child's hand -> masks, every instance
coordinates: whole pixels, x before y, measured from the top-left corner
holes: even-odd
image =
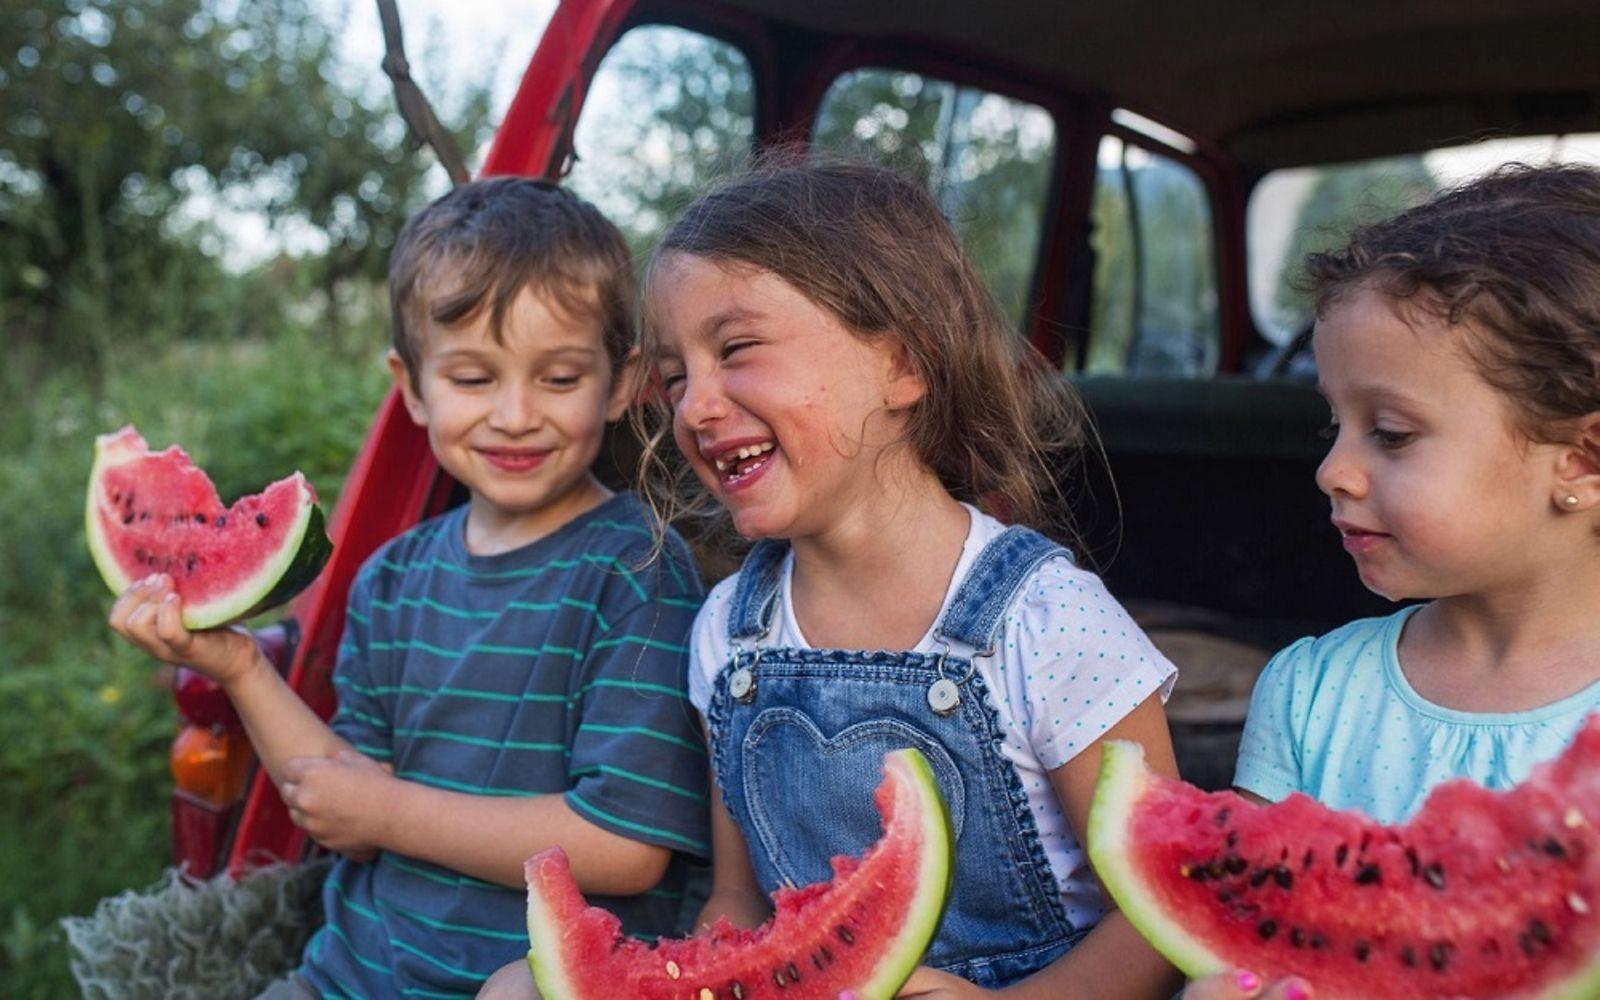
[[[319,844],[359,861],[371,860],[386,839],[388,810],[385,803],[394,790],[393,768],[357,752],[345,750],[332,757],[298,757],[286,760],[280,792],[296,825],[307,831]]]
[[[963,998],[978,998],[986,996],[988,992],[960,977],[921,965],[916,969],[897,995],[898,998],[915,998],[919,1000],[959,1000]]]
[[[1191,983],[1182,995],[1182,1000],[1246,1000],[1253,997],[1262,1000],[1309,1000],[1313,995],[1308,983],[1297,977],[1278,981],[1269,985],[1264,984],[1257,975],[1247,970],[1237,970],[1215,975]]]
[[[254,641],[244,629],[236,627],[190,632],[181,623],[182,603],[169,576],[157,574],[134,583],[115,602],[109,616],[110,627],[156,659],[189,667],[225,687],[245,674],[260,656]]]
[[[477,995],[478,1000],[539,1000],[539,994],[532,977],[531,969],[525,960],[517,960],[498,969],[485,983]]]

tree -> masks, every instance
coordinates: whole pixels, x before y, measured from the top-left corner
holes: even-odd
[[[197,209],[220,205],[298,228],[314,249],[299,265],[321,289],[333,328],[338,329],[339,284],[355,277],[377,278],[400,223],[422,195],[431,159],[412,148],[384,90],[368,94],[341,76],[334,52],[335,29],[315,14],[307,0],[123,0],[0,0],[0,36],[8,40],[0,56],[0,304],[11,344],[47,348],[53,362],[97,363],[116,342],[251,332],[286,306],[263,310],[221,263],[228,243]],[[480,87],[463,108],[465,146],[472,149],[486,119],[485,88]]]

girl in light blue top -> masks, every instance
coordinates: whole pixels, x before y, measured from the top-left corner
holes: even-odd
[[[1319,299],[1313,346],[1321,391],[1333,410],[1332,445],[1315,478],[1331,501],[1331,519],[1367,588],[1392,600],[1422,600],[1385,618],[1363,620],[1289,646],[1270,662],[1255,689],[1234,784],[1247,795],[1272,801],[1300,791],[1338,809],[1357,809],[1389,824],[1411,816],[1436,784],[1465,776],[1492,788],[1508,788],[1565,746],[1588,713],[1600,706],[1600,170],[1512,166],[1356,234],[1344,250],[1312,256],[1307,267]],[[1311,986],[1297,980],[1267,986],[1244,970],[1191,986],[1192,1000],[1258,996],[1303,1000]]]

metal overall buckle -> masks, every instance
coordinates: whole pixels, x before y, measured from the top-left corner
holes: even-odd
[[[964,684],[974,675],[976,668],[975,659],[969,659],[966,673],[958,680],[952,680],[945,676],[945,662],[950,651],[947,645],[939,651],[935,665],[937,678],[929,685],[926,696],[930,708],[941,717],[950,715],[959,708],[961,701],[960,686]]]

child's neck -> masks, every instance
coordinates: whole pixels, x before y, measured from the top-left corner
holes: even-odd
[[[1503,713],[1529,710],[1563,699],[1600,680],[1600,573],[1548,574],[1535,584],[1507,593],[1458,595],[1442,598],[1419,610],[1408,623],[1400,643],[1400,661],[1407,679],[1422,696],[1439,705],[1460,710]]]
[[[926,482],[905,490],[887,490],[872,504],[853,507],[823,534],[794,539],[793,604],[800,629],[811,645],[831,648],[908,650],[925,636],[941,606],[970,528],[969,514],[929,472]]]
[[[591,475],[586,475],[561,495],[549,498],[538,506],[527,510],[506,509],[474,491],[470,500],[464,531],[466,548],[471,555],[486,556],[502,554],[535,542],[605,502],[612,492]]]

